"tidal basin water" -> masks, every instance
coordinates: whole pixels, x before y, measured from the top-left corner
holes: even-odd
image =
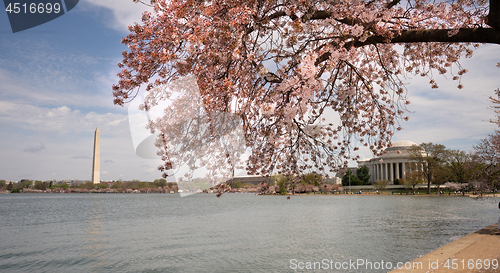
[[[211,194],[182,197],[171,194],[1,194],[0,199],[0,272],[295,272],[388,272],[386,268],[345,267],[347,261],[361,261],[374,263],[391,262],[395,267],[397,262],[407,262],[461,237],[496,222],[500,214],[498,207],[499,198],[476,200],[467,197],[375,196],[292,196],[289,201],[283,196],[259,196],[248,194],[224,194],[220,199]],[[300,270],[308,264],[316,263],[316,270]],[[344,269],[337,266],[344,262]]]

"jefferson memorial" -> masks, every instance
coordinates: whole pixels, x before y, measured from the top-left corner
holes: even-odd
[[[372,184],[379,180],[389,180],[390,184],[394,184],[394,180],[404,178],[406,173],[413,170],[422,169],[422,165],[410,157],[410,147],[417,144],[411,141],[397,141],[392,143],[392,146],[386,149],[382,155],[378,157],[365,159],[357,161],[358,167],[367,166],[370,170],[370,181]]]

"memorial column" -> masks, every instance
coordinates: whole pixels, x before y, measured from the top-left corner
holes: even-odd
[[[393,174],[394,176],[394,172],[393,171],[394,169],[393,164],[395,163],[389,163],[389,173],[388,180],[390,181],[394,181]]]

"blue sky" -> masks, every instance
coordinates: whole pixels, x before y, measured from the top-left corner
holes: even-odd
[[[128,115],[128,106],[122,107],[113,105],[111,85],[117,81],[116,73],[120,70],[116,65],[121,59],[121,52],[127,48],[120,44],[121,38],[127,35],[127,25],[140,20],[141,14],[147,7],[128,0],[81,0],[77,6],[67,14],[40,26],[13,34],[5,11],[0,13],[0,179],[14,180],[27,179],[80,179],[89,180],[91,176],[93,134],[96,127],[101,129],[101,180],[136,179],[152,181],[162,175],[156,170],[159,160],[141,158],[136,155]],[[474,57],[463,61],[463,66],[470,71],[463,78],[464,90],[456,89],[457,82],[443,77],[436,78],[441,89],[431,89],[427,81],[418,77],[408,80],[410,121],[402,123],[404,130],[396,133],[393,140],[410,140],[417,143],[426,142],[442,143],[449,148],[471,151],[473,145],[496,128],[488,121],[495,116],[488,99],[500,85],[500,69],[495,67],[500,60],[500,45],[484,45],[475,51]],[[360,149],[361,157],[371,157],[369,151]]]

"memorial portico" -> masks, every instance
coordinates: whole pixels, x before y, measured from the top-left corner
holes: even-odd
[[[370,171],[370,182],[374,183],[379,180],[389,180],[392,185],[395,179],[400,179],[404,178],[407,172],[417,170],[422,170],[422,165],[411,158],[410,149],[413,145],[417,145],[416,143],[409,141],[396,141],[390,147],[385,150],[384,154],[378,157],[361,160],[358,161],[358,167],[365,166],[369,167]]]

